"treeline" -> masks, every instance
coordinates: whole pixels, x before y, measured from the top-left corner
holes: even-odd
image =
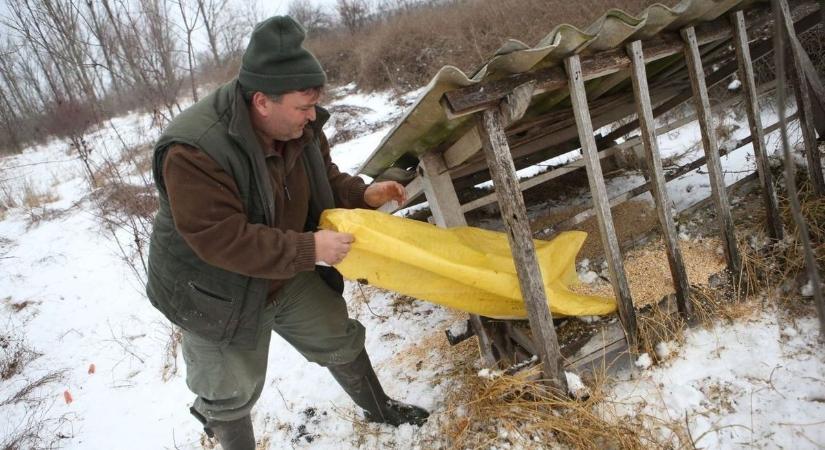
[[[82,153],[82,132],[90,125],[108,117],[139,107],[152,109],[159,120],[167,119],[179,111],[178,98],[184,89],[196,97],[196,85],[207,77],[225,78],[226,67],[236,61],[243,49],[245,38],[259,16],[256,11],[234,7],[225,0],[6,0],[7,14],[1,18],[4,34],[0,45],[0,151],[15,152],[48,136],[69,137]],[[197,33],[205,34],[208,50],[196,54],[193,44]]]

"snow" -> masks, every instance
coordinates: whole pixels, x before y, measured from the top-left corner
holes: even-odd
[[[0,218],[0,359],[23,347],[31,350],[21,373],[0,381],[0,444],[22,432],[30,424],[41,423],[39,447],[78,449],[201,449],[202,428],[187,412],[193,397],[185,383],[186,371],[170,325],[146,300],[143,282],[129,264],[141,264],[119,245],[131,240],[126,232],[104,228],[93,200],[94,191],[84,179],[84,168],[64,140],[52,140],[0,160],[4,212]],[[651,417],[688,423],[697,448],[818,448],[825,445],[825,363],[814,318],[779,319],[782,312],[768,309],[748,319],[688,332],[684,343],[661,342],[655,346],[656,366],[649,354],[642,355],[635,363],[645,370],[622,374],[609,387],[610,403],[625,417]],[[386,391],[394,398],[430,409],[434,419],[422,427],[363,425],[359,412],[326,370],[309,363],[277,335],[273,335],[266,386],[252,416],[258,439],[266,437],[269,449],[317,448],[324,449],[430,448],[424,442],[439,434],[438,417],[461,416],[461,409],[447,411],[443,402],[454,386],[450,374],[457,370],[436,343],[444,340],[444,330],[465,330],[466,316],[423,302],[406,300],[371,287],[347,283],[345,294],[352,314],[368,328],[366,346]],[[342,170],[353,173],[378,144],[415,93],[397,99],[388,93],[362,94],[351,85],[335,104],[370,109],[358,119],[373,130],[333,147],[332,157]],[[149,115],[135,113],[107,122],[87,134],[93,164],[119,159],[126,148],[145,144],[147,153],[158,133]],[[684,161],[700,156],[698,127],[693,123],[658,138],[662,156]],[[667,185],[673,204],[682,207],[710,195],[705,167]],[[724,158],[726,183],[732,183],[754,168],[751,146]],[[610,179],[608,192],[621,192],[645,182],[638,173]],[[729,112],[722,119],[735,127],[729,140],[747,136],[747,122]],[[4,403],[32,383],[51,374],[56,379],[33,389],[25,401]],[[35,208],[20,206],[26,190],[49,195],[44,204]],[[589,283],[598,278],[588,262],[579,266],[580,280]],[[575,374],[565,374],[573,392],[586,393],[587,387]],[[477,372],[479,377],[502,377],[502,371],[483,369]],[[762,111],[764,125],[774,123],[776,115],[768,109]],[[571,153],[545,163],[557,164],[579,157]],[[776,152],[777,139],[769,141],[769,152]],[[520,174],[534,173],[547,167],[532,167]],[[588,201],[583,197],[569,199],[571,203]],[[141,177],[133,171],[123,171],[131,177]]]
[[[817,321],[811,317],[796,319],[793,324],[782,325],[778,319],[783,313],[775,309],[769,309],[747,320],[728,324],[718,323],[708,329],[693,330],[688,333],[680,355],[663,366],[643,372],[641,377],[618,383],[608,401],[624,406],[620,414],[647,415],[688,423],[697,448],[737,448],[743,445],[759,448],[821,448],[825,441],[825,360],[818,337]],[[791,335],[779,332],[784,327],[795,331]],[[654,394],[659,401],[651,401]]]
[[[573,398],[580,399],[584,399],[590,396],[590,391],[578,375],[574,373],[569,372],[565,372],[565,376],[568,388],[568,391]]]
[[[641,353],[634,363],[635,366],[643,370],[651,367],[653,363],[651,358],[648,353]]]

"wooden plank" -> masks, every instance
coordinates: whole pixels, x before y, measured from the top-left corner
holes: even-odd
[[[446,228],[460,226],[466,226],[466,219],[461,211],[458,199],[450,177],[447,172],[441,155],[430,153],[426,153],[420,160],[418,171],[422,181],[422,187],[429,203],[430,208],[437,225]],[[479,350],[484,366],[493,367],[497,364],[493,349],[493,340],[479,316],[474,314],[470,314],[470,324],[478,339]]]
[[[568,391],[560,351],[547,300],[526,213],[523,197],[518,189],[515,168],[501,121],[500,112],[496,108],[487,110],[478,118],[479,133],[493,178],[501,212],[517,272],[521,291],[539,357],[543,364],[543,371],[549,384],[564,394]]]
[[[635,349],[638,340],[635,314],[615,231],[604,182],[593,132],[578,55],[568,57],[565,61],[570,87],[570,96],[576,121],[586,167],[591,194],[593,199],[604,249],[615,296],[618,302],[619,315],[625,330],[630,347]]]
[[[821,159],[816,139],[813,110],[810,97],[809,86],[806,79],[802,53],[805,53],[798,41],[794,41],[795,34],[788,5],[786,0],[779,0],[779,4],[782,15],[783,31],[784,36],[788,38],[788,44],[787,48],[791,55],[793,70],[793,82],[797,106],[800,116],[800,122],[807,160],[808,172],[815,192],[820,196],[825,195],[825,179],[823,175]]]
[[[756,85],[748,41],[747,30],[743,11],[737,11],[731,14],[730,19],[734,28],[734,35],[733,39],[739,65],[739,79],[743,84],[744,106],[746,111],[751,132],[753,148],[763,196],[768,233],[772,239],[781,240],[783,236],[782,222],[767,154],[764,131],[762,126]]]
[[[704,72],[693,27],[688,27],[680,30],[686,44],[685,55],[694,95],[695,108],[701,132],[703,147],[706,156],[712,194],[715,206],[728,268],[734,277],[739,277],[741,266],[740,256],[736,244],[736,240],[730,208],[721,167],[719,153],[705,81]]]
[[[654,199],[661,230],[666,249],[677,300],[679,311],[686,317],[692,316],[688,279],[678,242],[676,229],[670,210],[670,203],[665,184],[661,160],[654,129],[654,122],[648,89],[642,45],[640,41],[634,41],[626,47],[632,63],[631,77],[638,110],[638,115],[648,171],[649,182]]]
[[[519,182],[519,191],[524,191],[556,178],[584,167],[584,160],[577,160],[563,166],[528,179],[523,181]],[[461,205],[461,210],[465,213],[478,208],[494,203],[496,200],[496,194],[492,193]],[[599,153],[599,158],[603,159],[614,155],[618,146],[612,148]]]

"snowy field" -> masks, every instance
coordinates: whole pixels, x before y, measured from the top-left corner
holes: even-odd
[[[20,448],[115,449],[204,449],[202,428],[187,412],[193,396],[185,386],[185,367],[175,345],[174,330],[146,299],[141,279],[126,261],[122,245],[131,237],[113,234],[102,224],[80,162],[68,152],[68,142],[53,141],[0,160],[0,193],[19,204],[0,214],[0,358],[18,361],[18,367],[0,366],[0,448],[19,438]],[[641,370],[620,374],[611,391],[619,414],[685,421],[697,448],[825,448],[825,356],[816,340],[819,328],[811,317],[781,324],[775,312],[764,312],[742,322],[689,331],[684,345],[664,348],[670,359],[652,368],[640,361]],[[252,415],[261,449],[384,449],[434,448],[440,420],[449,418],[443,402],[453,382],[448,375],[454,368],[439,343],[445,330],[465,320],[462,314],[423,302],[409,301],[392,294],[348,284],[346,292],[351,314],[363,322],[368,330],[366,347],[390,396],[431,409],[434,418],[422,428],[405,425],[399,428],[362,423],[354,406],[324,368],[309,364],[276,335],[273,339],[265,390]],[[359,133],[333,147],[333,158],[343,170],[354,172],[389,130],[413,96],[397,99],[388,94],[360,94],[350,86],[347,94],[331,104],[359,109]],[[87,136],[94,164],[119,158],[120,149],[151,144],[158,132],[147,115],[134,114],[107,122]],[[694,123],[658,138],[663,157],[683,154],[682,163],[700,156],[698,128]],[[668,185],[672,201],[678,205],[689,204],[710,194],[704,167]],[[754,165],[750,146],[723,158],[729,184],[746,175]],[[638,174],[614,178],[608,189],[617,193],[644,182]],[[749,133],[746,121],[725,116],[736,128],[731,139],[740,139]],[[24,191],[40,194],[46,203],[33,208],[21,204]],[[496,448],[523,448],[502,438]],[[765,110],[762,123],[773,124],[776,115]],[[530,448],[550,447],[535,441]],[[769,139],[775,151],[776,134]]]

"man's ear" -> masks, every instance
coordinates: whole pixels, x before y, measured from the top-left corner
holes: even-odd
[[[270,99],[263,93],[258,91],[253,94],[250,104],[255,110],[257,114],[265,117],[268,116],[267,101]]]

